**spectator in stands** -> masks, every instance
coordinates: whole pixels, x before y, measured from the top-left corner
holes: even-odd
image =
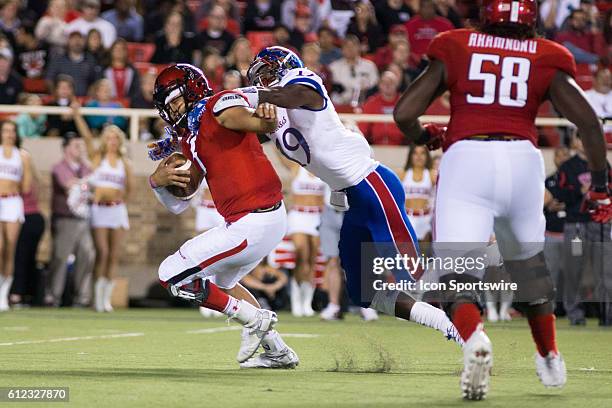
[[[205,31],[200,33],[198,43],[201,48],[208,47],[216,48],[222,56],[226,56],[236,38],[227,30],[227,17],[225,9],[222,6],[218,5],[212,8],[208,17],[208,25]]]
[[[207,47],[203,50],[202,63],[201,68],[207,79],[211,88],[214,92],[218,92],[222,90],[223,86],[224,62],[223,58],[222,58],[218,49],[213,47]]]
[[[35,29],[35,35],[37,39],[47,42],[51,45],[53,54],[60,54],[67,41],[66,34],[66,25],[67,9],[66,0],[51,0],[49,3],[46,14],[41,17],[37,23]]]
[[[144,36],[144,22],[142,17],[136,10],[134,6],[134,0],[116,0],[114,3],[114,8],[103,13],[101,17],[112,24],[116,30],[117,36],[131,42],[139,42],[143,40]]]
[[[254,31],[271,31],[280,24],[280,1],[274,0],[248,0],[243,20],[243,27],[245,32]]]
[[[34,303],[38,291],[38,287],[42,280],[40,270],[37,266],[37,253],[38,247],[45,229],[45,219],[40,210],[38,200],[38,194],[40,182],[40,177],[32,160],[30,160],[30,171],[32,175],[32,180],[30,192],[25,193],[21,193],[24,209],[24,222],[22,225],[16,247],[15,254],[14,279],[10,298],[10,302],[15,306]],[[29,155],[28,152],[22,149],[23,154]]]
[[[110,60],[109,55],[109,50],[103,45],[102,41],[102,37],[100,33],[97,29],[91,29],[86,38],[86,52],[94,58],[97,65],[104,66],[108,64]]]
[[[273,35],[273,45],[284,47],[289,49],[292,51],[297,52],[296,48],[290,42],[291,37],[288,28],[282,25],[277,25],[279,26],[275,27],[272,33]]]
[[[67,75],[59,74],[56,79],[53,92],[53,100],[47,105],[52,106],[56,106],[69,107],[75,97],[74,90],[74,83],[71,77]],[[66,114],[62,115],[48,115],[47,130],[47,135],[56,137],[64,135],[70,132],[76,132],[76,128],[71,114]]]
[[[377,68],[373,62],[365,59],[360,56],[360,42],[357,37],[350,35],[345,38],[342,49],[343,58],[332,63],[329,67],[332,73],[335,89],[331,96],[332,100],[335,104],[357,106],[361,103],[367,92],[377,84],[379,79]]]
[[[59,306],[66,283],[67,267],[68,258],[72,253],[75,257],[74,268],[74,277],[77,305],[88,306],[91,300],[91,279],[95,258],[95,252],[89,226],[89,220],[77,216],[68,206],[67,199],[70,189],[91,173],[91,169],[85,156],[85,147],[82,139],[75,132],[69,132],[63,135],[63,159],[52,168],[51,232],[53,246],[46,291],[45,303],[50,306]]]
[[[568,48],[575,58],[577,63],[595,64],[599,62],[600,58],[605,57],[607,51],[603,36],[596,28],[589,29],[587,25],[588,17],[586,13],[580,9],[572,11],[569,18],[569,23],[567,28],[561,31],[555,36],[555,40]]]
[[[385,0],[374,3],[376,4],[375,9],[376,17],[385,35],[388,35],[393,27],[397,25],[404,25],[414,13],[411,7],[407,5],[405,1],[401,0]]]
[[[240,8],[235,0],[205,0],[200,2],[200,5],[196,11],[195,19],[198,21],[198,29],[202,29],[203,23],[208,25],[207,17],[215,6],[220,6],[224,9],[228,24],[228,30],[234,34],[238,34],[240,31],[240,21],[241,19]],[[236,32],[233,31],[237,28]]]
[[[18,96],[23,90],[22,78],[12,69],[13,63],[13,53],[10,48],[0,48],[0,104],[15,104]]]
[[[112,94],[112,90],[113,86],[111,80],[104,78],[95,82],[91,88],[91,100],[84,105],[87,107],[122,108],[122,104],[113,99]],[[85,118],[89,127],[96,131],[101,131],[106,125],[113,124],[123,129],[127,128],[127,121],[125,117],[117,116],[94,116],[90,115]]]
[[[309,26],[307,32],[316,32],[321,26],[326,17],[326,3],[316,0],[284,0],[281,5],[281,23],[291,30],[295,28],[297,14],[301,13],[305,10],[309,11],[310,17]]]
[[[320,60],[321,64],[325,65],[329,65],[333,62],[342,58],[342,52],[336,45],[336,34],[332,29],[325,27],[319,28],[318,35],[319,43],[321,51],[321,56]]]
[[[223,80],[223,90],[230,90],[242,87],[244,82],[243,77],[238,71],[234,70],[230,70],[224,73]]]
[[[156,49],[154,54],[151,59],[151,62],[157,64],[182,63],[192,63],[193,59],[193,55],[195,48],[195,35],[191,32],[184,31],[183,18],[181,14],[177,12],[173,12],[167,16],[164,24],[163,29],[157,36],[155,40]]]
[[[96,29],[102,34],[102,42],[105,48],[109,48],[116,39],[117,35],[115,27],[110,23],[99,16],[100,10],[100,0],[84,0],[82,3],[81,12],[81,16],[69,24],[66,29],[68,33],[75,31],[79,31],[85,38],[91,29]]]
[[[24,112],[19,114],[15,120],[18,130],[19,137],[24,138],[39,138],[42,136],[46,135],[47,125],[46,127],[47,119],[47,114],[26,113]],[[36,94],[22,94],[18,103],[21,104],[31,106],[42,106],[42,99]]]
[[[547,32],[552,34],[561,29],[563,24],[570,15],[571,11],[579,8],[580,6],[581,0],[543,0],[540,5],[539,10],[539,14],[544,27]]]
[[[127,41],[119,37],[115,42],[110,49],[110,63],[102,72],[103,77],[109,80],[111,85],[111,95],[113,99],[133,99],[140,91],[140,73],[133,67],[128,58],[128,54]]]
[[[592,106],[598,117],[612,119],[612,75],[610,69],[606,67],[602,67],[594,74],[593,88],[585,92],[585,93],[590,104]],[[612,134],[612,124],[608,124],[603,126],[606,134]]]
[[[336,32],[339,37],[344,38],[350,21],[355,13],[355,6],[362,0],[335,0],[330,2],[331,9],[328,13],[326,23],[329,27]]]
[[[459,28],[463,27],[463,21],[456,8],[453,0],[434,0],[436,12],[439,16],[447,18],[451,22],[455,28]]]
[[[241,74],[243,78],[246,78],[247,71],[253,59],[253,53],[250,42],[246,37],[240,37],[235,40],[227,55],[226,59],[227,69],[237,71]]]
[[[355,14],[350,22],[347,30],[347,34],[351,34],[356,36],[360,39],[362,46],[361,53],[368,54],[375,53],[378,48],[382,46],[383,38],[383,34],[377,21],[372,5],[366,1],[362,1],[355,6]]]
[[[412,66],[410,62],[411,60],[410,44],[407,41],[397,42],[392,52],[392,58],[391,63],[396,64],[402,69],[402,82],[407,82],[407,84],[411,83],[420,73],[426,64],[423,60],[418,67]]]
[[[381,76],[378,86],[379,91],[367,99],[362,108],[364,114],[392,114],[394,108],[400,96],[398,91],[400,80],[395,74],[389,71],[385,71]],[[394,122],[389,123],[360,123],[359,128],[370,144],[381,145],[403,145],[407,144],[407,140]]]
[[[31,188],[31,173],[30,156],[21,149],[21,140],[18,135],[16,124],[9,120],[5,120],[0,123],[0,150],[1,154],[0,179],[0,231],[2,238],[2,251],[0,255],[0,312],[9,310],[9,292],[12,284],[14,271],[15,251],[21,225],[24,221],[23,202],[20,194],[29,192]]]
[[[296,13],[294,21],[294,25],[293,29],[286,28],[289,30],[289,42],[295,50],[299,50],[303,47],[304,43],[308,41],[308,38],[311,33],[310,31],[311,21],[311,14],[310,10],[306,7],[299,7]]]
[[[584,276],[590,273],[595,283],[588,289],[592,294],[594,289],[606,288],[610,289],[609,282],[610,276],[605,276],[602,262],[609,262],[612,257],[612,246],[610,242],[610,223],[606,224],[595,223],[588,212],[582,210],[584,195],[590,188],[590,177],[589,167],[581,140],[576,133],[572,139],[572,147],[576,153],[573,157],[563,163],[559,168],[558,187],[559,201],[564,203],[566,215],[564,230],[564,238],[563,281],[564,285],[563,302],[570,325],[586,325],[585,311],[582,303],[586,300],[581,291]],[[595,299],[610,299],[611,293],[595,293]],[[609,321],[599,323],[603,325],[612,325],[612,314],[608,314]],[[593,245],[594,242],[600,242],[604,241],[603,245]],[[602,281],[603,276],[607,281]]]
[[[6,0],[1,3],[0,8],[0,31],[4,33],[9,39],[12,45],[14,45],[14,35],[16,31],[21,25],[21,21],[18,15],[19,7],[19,0]]]
[[[407,43],[408,40],[406,27],[403,25],[396,25],[391,28],[388,37],[388,43],[384,46],[379,48],[376,52],[374,57],[374,61],[379,69],[379,70],[383,70],[386,66],[392,62],[393,58],[393,51],[397,43],[402,42]]]
[[[140,91],[137,96],[131,100],[131,108],[154,109],[153,96],[154,86],[157,75],[157,71],[153,68],[151,68],[142,75],[141,82]],[[146,141],[152,139],[158,139],[164,132],[165,123],[161,118],[157,117],[149,118],[141,117],[139,127],[139,140]]]
[[[410,60],[412,66],[419,66],[421,62],[422,57],[426,52],[429,44],[438,33],[450,30],[454,28],[452,24],[448,19],[436,15],[435,5],[432,0],[420,0],[420,7],[418,15],[410,19],[406,24],[411,51]]]
[[[49,56],[49,45],[43,40],[36,38],[30,27],[19,27],[15,34],[15,54],[18,58],[15,62],[17,72],[23,77],[38,79],[42,78]]]
[[[565,204],[560,201],[559,186],[559,174],[558,170],[561,165],[570,158],[570,153],[568,148],[563,146],[555,149],[554,156],[555,172],[546,178],[545,185],[544,213],[546,220],[546,224],[544,254],[548,268],[552,276],[553,281],[558,294],[562,293],[559,288],[560,279],[562,275],[563,252],[564,248],[564,238],[563,231],[566,214],[565,209]]]
[[[315,42],[304,44],[301,54],[303,62],[306,67],[320,76],[328,92],[331,92],[333,84],[331,72],[328,67],[320,62],[321,51],[320,46]]]
[[[254,270],[243,278],[241,282],[257,299],[262,307],[273,310],[281,310],[288,304],[288,296],[286,287],[288,282],[287,275],[275,268],[267,264],[267,260],[264,258],[259,265],[256,266]]]
[[[92,56],[85,53],[85,40],[80,31],[74,31],[69,34],[66,54],[52,59],[46,72],[45,77],[49,84],[49,89],[52,89],[52,85],[58,75],[63,74],[70,76],[73,81],[76,96],[82,96],[86,95],[88,88],[100,75],[100,70],[95,60]]]

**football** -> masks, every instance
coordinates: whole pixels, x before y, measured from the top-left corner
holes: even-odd
[[[185,170],[189,170],[190,174],[190,180],[187,187],[183,188],[178,186],[172,185],[167,186],[166,189],[174,196],[183,200],[187,200],[193,197],[202,181],[203,175],[200,169],[195,165],[181,153],[176,152],[171,155],[166,164],[169,165],[178,161],[183,164],[177,169]]]

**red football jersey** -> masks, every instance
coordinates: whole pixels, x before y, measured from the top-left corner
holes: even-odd
[[[441,33],[432,42],[428,50],[429,57],[443,62],[447,70],[447,84],[450,91],[451,117],[444,146],[444,151],[454,142],[474,135],[497,134],[516,136],[527,139],[537,146],[537,133],[534,121],[540,105],[546,97],[549,86],[557,70],[563,71],[574,77],[576,69],[574,58],[566,48],[554,42],[540,38],[518,40],[493,36],[469,29],[461,29]]]
[[[193,163],[197,163],[204,171],[211,195],[218,212],[230,223],[254,210],[270,207],[282,200],[281,181],[263,151],[256,134],[231,130],[221,126],[214,117],[226,109],[237,106],[248,107],[248,103],[243,95],[235,91],[223,91],[209,98],[200,118],[199,132],[182,139],[182,151]]]

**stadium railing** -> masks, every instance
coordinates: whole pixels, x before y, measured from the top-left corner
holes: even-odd
[[[128,135],[130,141],[134,142],[138,141],[139,129],[139,118],[145,118],[158,117],[157,111],[153,109],[111,108],[94,108],[82,107],[80,110],[83,116],[116,116],[127,117],[129,121]],[[5,116],[16,115],[21,113],[40,114],[48,114],[63,115],[72,113],[72,109],[68,107],[44,106],[18,105],[0,105],[0,115]],[[352,124],[360,122],[381,123],[390,123],[394,121],[391,114],[347,114],[340,114],[341,119]],[[566,127],[573,126],[570,122],[562,118],[536,118],[536,125],[541,126]],[[449,119],[449,115],[425,115],[420,118],[422,122],[447,123]]]

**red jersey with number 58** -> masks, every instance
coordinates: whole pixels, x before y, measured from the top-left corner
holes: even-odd
[[[535,125],[535,118],[541,103],[546,99],[549,86],[557,71],[560,70],[574,77],[576,69],[574,58],[566,48],[554,42],[540,38],[521,40],[493,36],[469,29],[462,29],[444,32],[434,38],[430,45],[427,53],[430,58],[439,60],[445,64],[447,72],[447,84],[450,91],[451,117],[444,146],[444,151],[454,142],[471,136],[482,135],[509,135],[527,139],[537,146],[537,133]]]

